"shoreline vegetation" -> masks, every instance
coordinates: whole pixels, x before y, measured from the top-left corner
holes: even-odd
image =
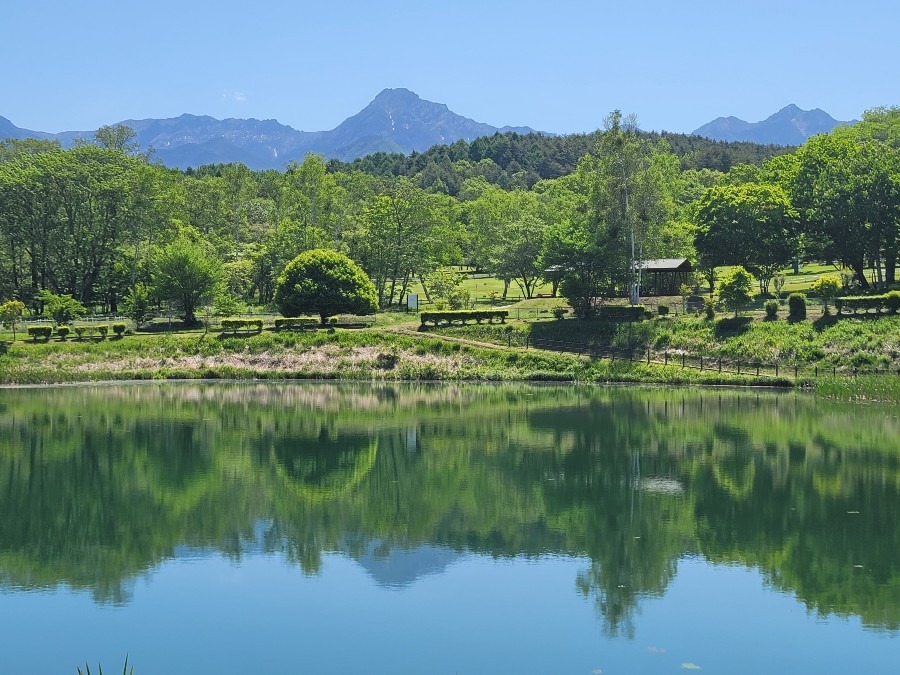
[[[507,323],[423,327],[412,314],[381,313],[369,328],[347,318],[353,328],[340,327],[276,330],[270,317],[261,328],[248,326],[242,330],[192,329],[129,331],[121,337],[52,338],[45,341],[7,335],[0,359],[0,385],[24,385],[159,379],[540,382],[753,386],[803,389],[828,399],[887,402],[900,400],[900,316],[838,317],[826,315],[803,321],[754,321],[752,316],[709,320],[693,315],[659,316],[640,322],[586,321],[550,318],[548,310],[532,310],[527,319],[514,309]],[[694,365],[685,367],[685,357],[694,358]]]

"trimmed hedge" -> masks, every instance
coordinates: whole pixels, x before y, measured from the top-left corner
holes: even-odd
[[[122,337],[126,329],[126,323],[115,323],[111,325],[113,331],[117,337]]]
[[[260,319],[221,319],[221,327],[223,332],[228,331],[236,333],[238,330],[243,329],[247,330],[254,329],[258,332],[262,332],[263,321]]]
[[[651,313],[647,308],[642,305],[602,305],[599,311],[599,318],[604,320],[615,321],[641,321],[650,318]]]
[[[788,298],[789,316],[794,319],[802,319],[806,318],[807,310],[807,300],[805,294],[801,293],[792,293]]]
[[[834,302],[839,315],[845,309],[854,314],[861,312],[867,312],[873,309],[879,313],[886,309],[892,314],[896,314],[900,308],[900,291],[892,291],[881,295],[859,296],[849,296],[837,297]]]
[[[70,327],[66,325],[59,325],[56,330],[58,336],[59,336],[64,342],[71,331]]]
[[[276,330],[313,329],[317,328],[321,323],[318,319],[310,317],[292,317],[288,318],[283,318],[275,319],[274,325]]]
[[[421,323],[424,327],[428,322],[432,322],[436,327],[442,322],[446,322],[449,326],[456,322],[464,324],[471,320],[473,320],[480,324],[486,320],[489,323],[493,323],[496,318],[503,324],[508,316],[508,310],[455,310],[453,311],[437,311],[421,312],[420,317]]]
[[[53,326],[30,326],[26,329],[28,334],[35,342],[39,337],[45,340],[49,340],[53,331]]]

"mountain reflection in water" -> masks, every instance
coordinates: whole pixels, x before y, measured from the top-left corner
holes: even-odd
[[[548,555],[588,560],[572,583],[594,605],[607,635],[634,635],[636,610],[644,599],[663,597],[685,556],[759,570],[771,587],[790,594],[819,616],[857,617],[872,631],[900,630],[900,501],[900,423],[894,410],[828,403],[801,396],[753,392],[506,386],[168,383],[4,390],[0,413],[0,583],[8,591],[63,588],[89,591],[97,603],[129,604],[135,578],[149,578],[164,561],[212,553],[236,562],[258,555],[274,556],[312,576],[320,573],[324,553],[339,552],[357,561],[379,586],[402,590],[475,554],[498,559],[536,559]]]

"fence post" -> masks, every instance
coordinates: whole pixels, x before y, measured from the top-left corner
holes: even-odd
[[[741,373],[741,363],[739,360],[737,363],[737,374],[740,375]]]
[[[667,350],[664,354],[664,365],[668,366],[668,352]]]
[[[703,369],[703,357],[701,354],[700,359],[700,370],[702,373]]]
[[[796,364],[794,369],[795,371],[795,379],[798,375],[798,367]]]
[[[818,378],[818,368],[819,367],[815,366],[814,371],[814,377]]]
[[[777,361],[775,364],[775,376],[777,377],[779,374],[779,367]]]
[[[756,364],[756,375],[758,378],[760,370],[760,365],[758,361]]]
[[[648,366],[650,364],[651,356],[651,349],[652,348],[648,347],[647,352],[647,362]]]
[[[718,372],[722,373],[722,359],[723,358],[719,357],[718,362]]]
[[[683,370],[685,368],[686,358],[684,353],[682,353],[681,357],[681,366]]]

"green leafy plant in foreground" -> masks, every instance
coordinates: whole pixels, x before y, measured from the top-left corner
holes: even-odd
[[[124,666],[122,671],[123,675],[133,675],[134,670],[132,666],[129,670],[128,660],[128,656],[126,655]],[[83,671],[79,666],[77,669],[77,675],[92,675],[92,673],[89,665],[86,661],[85,665],[85,669]],[[103,675],[102,665],[98,664],[98,675]]]

